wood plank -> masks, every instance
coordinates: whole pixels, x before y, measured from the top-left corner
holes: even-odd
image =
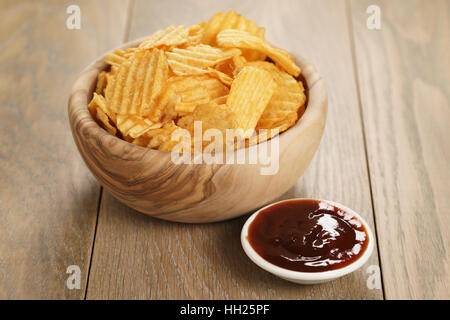
[[[366,286],[367,275],[365,267],[351,275],[334,282],[315,286],[299,286],[279,279],[258,268],[245,255],[240,244],[239,236],[245,217],[221,223],[194,225],[170,223],[144,216],[122,205],[109,194],[105,193],[102,201],[88,292],[88,299],[121,298],[160,298],[253,299],[265,298],[272,299],[352,299],[382,299],[382,290],[369,290]],[[273,43],[299,53],[316,65],[328,84],[329,94],[329,116],[325,135],[318,153],[304,176],[284,197],[311,196],[339,201],[359,211],[372,225],[372,209],[360,117],[351,57],[349,35],[344,1],[330,1],[318,3],[313,1],[259,1],[256,7],[254,1],[230,1],[226,4],[193,0],[181,2],[173,0],[160,2],[137,1],[130,30],[130,39],[147,35],[162,27],[175,23],[188,25],[206,19],[219,10],[235,9],[267,27],[267,39]],[[376,250],[368,264],[378,265]]]
[[[17,299],[80,299],[84,297],[98,206],[99,186],[88,172],[79,155],[72,138],[67,117],[67,102],[69,90],[77,74],[93,59],[107,49],[121,42],[116,35],[124,33],[126,3],[119,1],[56,1],[1,1],[0,12],[0,213],[0,298]],[[81,7],[81,30],[66,29],[66,9],[71,3]],[[70,265],[78,265],[81,270],[81,290],[69,290],[66,286],[66,268]]]
[[[449,139],[450,107],[450,62],[448,55],[450,48],[450,3],[446,1],[358,1],[351,1],[352,20],[354,27],[357,66],[368,148],[368,155],[374,200],[375,213],[379,234],[381,262],[387,299],[450,299],[450,190],[449,183],[450,143]],[[372,4],[381,6],[381,30],[367,30],[365,9]]]

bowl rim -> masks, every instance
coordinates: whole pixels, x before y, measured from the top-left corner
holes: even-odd
[[[241,239],[241,244],[247,256],[259,267],[279,277],[287,279],[309,281],[321,281],[332,280],[343,276],[355,271],[361,267],[367,262],[374,250],[374,236],[369,224],[358,213],[344,205],[333,201],[321,199],[307,198],[291,198],[278,201],[265,206],[253,213],[246,221],[242,228],[240,237]],[[368,244],[363,254],[356,260],[345,267],[333,270],[317,272],[303,272],[286,269],[278,266],[266,260],[255,251],[251,245],[247,237],[249,227],[255,218],[265,209],[280,203],[288,202],[295,200],[311,200],[328,203],[350,214],[358,219],[363,225],[368,236]]]
[[[91,115],[88,109],[88,105],[94,89],[98,73],[104,70],[106,66],[105,60],[106,54],[118,49],[124,49],[138,46],[148,36],[145,36],[122,44],[112,49],[107,51],[96,59],[83,70],[77,77],[71,90],[68,103],[69,120],[73,132],[75,128],[75,124],[81,124],[81,127],[87,128],[88,132],[94,136],[109,140],[120,146],[130,148],[136,148],[142,152],[164,155],[170,155],[170,152],[153,149],[133,144],[114,135],[112,135],[100,126]],[[324,82],[321,76],[314,67],[301,56],[297,54],[291,54],[296,62],[301,68],[301,74],[306,83],[306,88],[308,91],[308,97],[306,109],[301,118],[291,127],[278,135],[280,145],[286,142],[298,132],[321,117],[321,112],[315,112],[320,106],[324,106],[324,126],[327,114],[328,98]],[[238,154],[245,152],[254,152],[257,147],[266,144],[271,140],[269,140],[247,147],[242,148],[235,151],[232,150],[221,153],[235,152]],[[83,101],[83,108],[79,108],[74,102],[78,99]],[[89,75],[92,79],[91,83],[82,83],[87,82],[82,76]]]

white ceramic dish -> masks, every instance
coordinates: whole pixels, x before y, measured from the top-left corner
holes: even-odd
[[[332,201],[317,199],[294,198],[296,199],[288,199],[273,203],[260,209],[250,216],[242,228],[241,237],[241,242],[244,250],[248,257],[257,265],[263,269],[281,278],[295,283],[304,284],[315,284],[330,281],[339,278],[356,270],[366,263],[373,251],[374,245],[374,237],[370,227],[367,223],[361,216],[351,209],[341,204]],[[293,200],[314,200],[328,203],[354,216],[363,224],[368,236],[368,244],[364,253],[356,260],[350,264],[342,268],[330,271],[316,272],[302,272],[294,271],[282,268],[267,261],[256,252],[250,244],[248,240],[248,231],[249,227],[253,221],[261,211],[274,205]]]

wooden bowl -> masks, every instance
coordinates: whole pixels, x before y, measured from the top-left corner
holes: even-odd
[[[92,97],[98,73],[106,68],[103,56],[88,67],[80,74],[72,88],[68,104],[69,119],[73,136],[80,153],[89,169],[103,187],[120,201],[140,212],[162,219],[181,222],[200,223],[226,220],[255,210],[279,197],[291,187],[306,169],[318,147],[324,130],[327,111],[327,95],[323,79],[309,63],[299,56],[293,55],[301,69],[308,89],[308,103],[306,111],[296,125],[279,136],[279,169],[276,175],[261,175],[260,169],[266,165],[258,164],[174,164],[171,160],[171,154],[134,145],[109,134],[94,121],[89,112],[87,106]],[[135,47],[143,40],[141,39],[122,46],[121,48]],[[238,151],[243,155],[248,154],[255,146]]]

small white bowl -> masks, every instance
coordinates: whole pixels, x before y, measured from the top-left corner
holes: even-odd
[[[341,204],[327,200],[300,198],[293,199],[288,199],[273,203],[260,209],[250,216],[244,225],[241,232],[241,242],[244,250],[248,257],[257,265],[263,269],[281,278],[295,283],[304,284],[315,284],[330,281],[339,278],[360,268],[368,260],[372,253],[374,246],[374,238],[370,227],[362,217],[354,211],[347,207]],[[368,238],[368,244],[364,253],[356,260],[350,264],[342,268],[334,270],[319,272],[302,272],[294,271],[282,268],[269,262],[259,255],[253,248],[249,242],[248,237],[248,231],[249,227],[253,221],[261,211],[274,205],[293,200],[313,200],[327,203],[340,209],[356,217],[363,225],[366,231]]]

